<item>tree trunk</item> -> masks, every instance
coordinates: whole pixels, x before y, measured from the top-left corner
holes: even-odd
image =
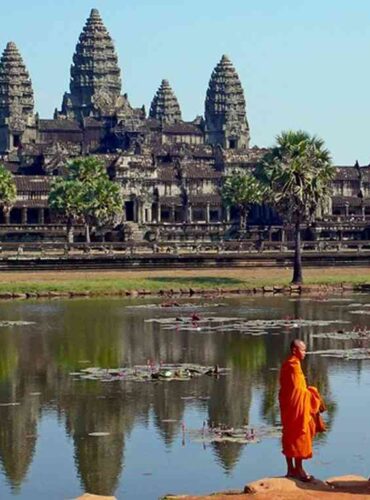
[[[74,241],[74,233],[73,222],[71,218],[68,218],[67,223],[67,239],[68,243],[73,243]]]
[[[244,231],[246,228],[247,219],[248,213],[245,207],[241,207],[240,210],[240,232]]]
[[[85,231],[86,243],[90,244],[91,243],[90,234],[90,227],[88,223],[85,223]]]
[[[300,284],[303,282],[302,269],[301,243],[300,222],[300,217],[298,217],[295,224],[295,245],[294,264],[294,268],[293,275],[292,284]]]

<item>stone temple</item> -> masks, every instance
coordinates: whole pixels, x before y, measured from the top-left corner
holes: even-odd
[[[34,96],[31,79],[20,53],[13,41],[8,43],[0,58],[0,161],[14,175],[17,188],[17,199],[10,212],[0,216],[0,238],[4,241],[35,239],[56,241],[63,236],[58,233],[58,218],[48,209],[48,194],[52,177],[64,174],[69,160],[86,155],[95,155],[103,161],[111,178],[120,184],[124,197],[124,216],[118,230],[108,233],[113,240],[142,239],[171,241],[202,240],[218,240],[232,236],[239,214],[223,208],[219,190],[225,177],[236,168],[252,170],[267,149],[250,146],[250,135],[244,91],[238,74],[230,59],[224,54],[212,72],[205,94],[205,113],[191,121],[183,121],[180,104],[170,82],[163,78],[153,98],[148,115],[144,107],[134,108],[122,88],[122,77],[113,41],[97,10],[93,8],[78,40],[70,69],[70,85],[52,119],[41,119],[34,109]],[[319,237],[335,238],[346,229],[348,237],[369,240],[370,192],[370,166],[338,166],[331,202],[316,228]],[[269,208],[255,206],[250,215],[249,224],[277,228],[281,222]],[[281,235],[278,230],[271,238],[280,239]]]

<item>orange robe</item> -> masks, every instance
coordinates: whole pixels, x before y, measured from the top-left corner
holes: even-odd
[[[316,433],[315,415],[319,412],[321,401],[320,395],[315,387],[307,387],[306,381],[301,366],[300,360],[296,356],[292,355],[286,359],[281,368],[280,375],[280,386],[279,399],[283,432],[282,440],[283,454],[288,458],[308,459],[312,457],[312,440]]]

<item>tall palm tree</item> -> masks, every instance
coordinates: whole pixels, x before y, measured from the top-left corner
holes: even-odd
[[[301,237],[300,230],[301,224],[312,221],[318,208],[324,204],[331,192],[331,183],[335,174],[335,169],[332,164],[330,153],[324,146],[324,141],[316,136],[312,136],[305,132],[300,130],[283,132],[276,138],[277,144],[263,159],[258,169],[258,176],[270,189],[271,197],[270,201],[286,222],[294,224],[295,245],[294,268],[292,283],[298,284],[303,282],[301,248]]]

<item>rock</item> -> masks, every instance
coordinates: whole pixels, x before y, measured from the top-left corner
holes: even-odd
[[[209,495],[199,496],[188,496],[184,495],[174,496],[167,496],[162,500],[256,500],[364,500],[370,500],[370,482],[365,478],[360,476],[348,475],[349,476],[336,477],[323,481],[316,479],[311,482],[306,483],[296,480],[283,477],[265,478],[245,485],[244,492],[222,492]]]
[[[27,297],[28,296],[24,293],[22,293],[14,292],[12,295],[13,298],[20,299],[26,299]]]
[[[69,293],[68,292],[56,291],[50,291],[49,294],[50,297],[69,297]]]
[[[356,287],[352,284],[348,283],[343,283],[342,286],[342,290],[345,291],[353,291],[355,288]]]
[[[326,482],[337,490],[350,492],[354,492],[357,489],[361,489],[362,494],[365,490],[370,496],[370,481],[366,478],[362,476],[352,475],[329,478]]]
[[[76,500],[116,500],[116,497],[110,496],[103,496],[85,493],[81,496],[75,499]]]
[[[13,296],[13,294],[9,292],[0,292],[0,299],[11,299]]]
[[[274,292],[274,288],[270,286],[264,286],[263,289],[263,293],[272,293]]]
[[[245,493],[253,494],[275,492],[293,492],[300,491],[303,489],[326,491],[332,491],[332,487],[324,482],[316,479],[308,483],[297,481],[283,477],[278,477],[274,478],[265,478],[248,484],[244,489]]]

